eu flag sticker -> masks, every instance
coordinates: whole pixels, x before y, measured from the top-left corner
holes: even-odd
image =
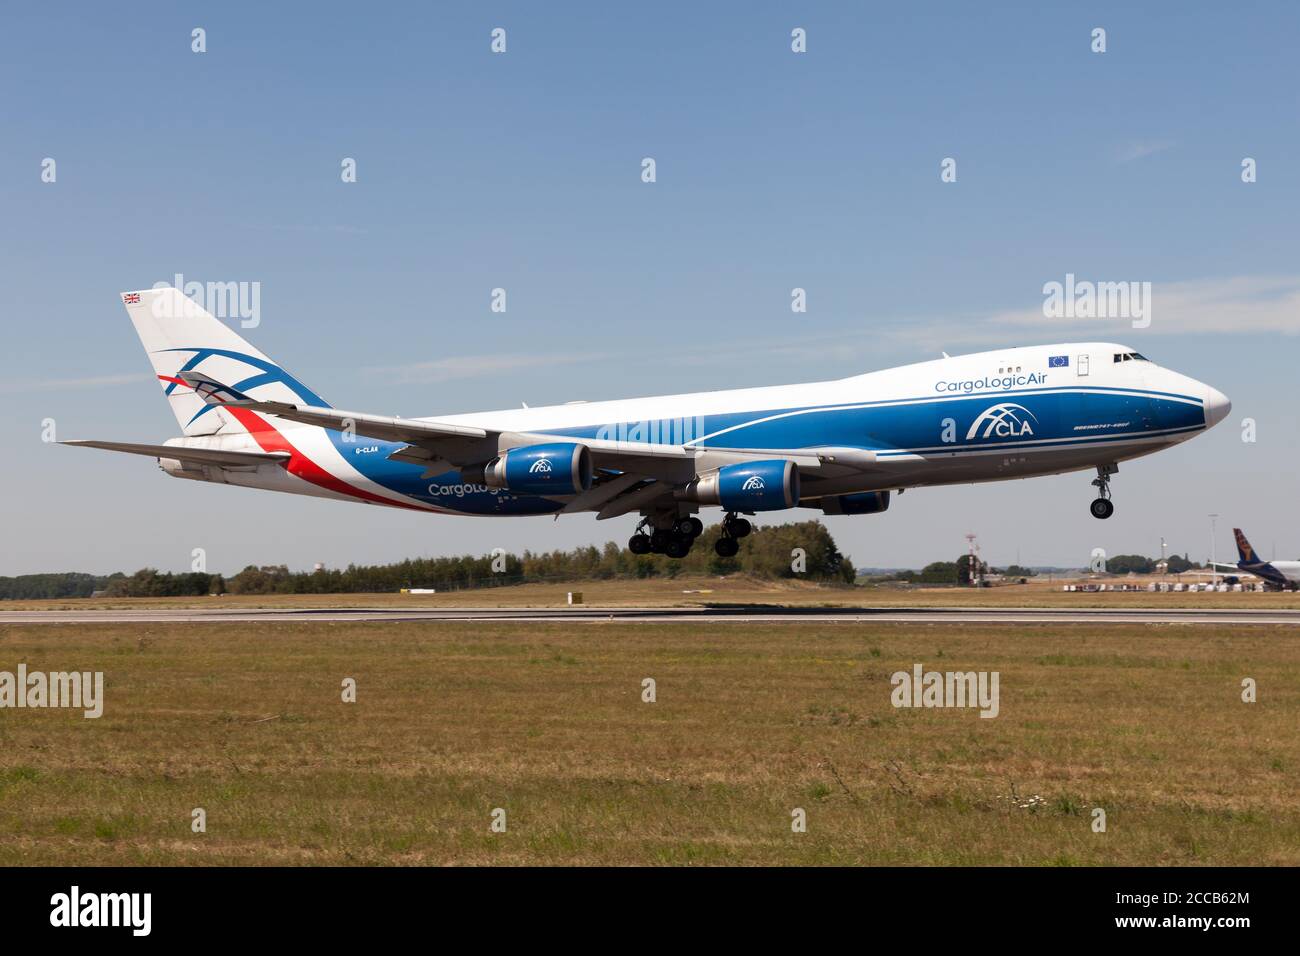
[[[1048,366],[1050,368],[1065,368],[1069,366],[1069,358],[1066,354],[1062,356],[1053,356],[1049,357]]]

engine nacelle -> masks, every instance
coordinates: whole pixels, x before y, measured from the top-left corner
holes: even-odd
[[[858,515],[879,513],[888,510],[890,499],[890,491],[885,490],[821,498],[823,513],[829,515]]]
[[[800,477],[796,464],[786,460],[768,460],[727,465],[710,474],[699,477],[688,485],[683,498],[705,504],[716,504],[729,511],[750,512],[780,510],[794,507],[798,504],[800,493]]]
[[[565,442],[513,448],[484,466],[480,476],[479,469],[465,469],[462,473],[462,480],[524,494],[549,495],[568,495],[583,492],[591,487],[593,475],[590,452],[586,445]]]

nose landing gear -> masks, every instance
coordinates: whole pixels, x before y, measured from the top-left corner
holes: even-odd
[[[1102,465],[1097,467],[1098,477],[1090,483],[1098,489],[1098,497],[1090,503],[1090,512],[1096,519],[1107,519],[1113,514],[1114,510],[1109,484],[1111,475],[1115,474],[1119,467],[1115,464]]]

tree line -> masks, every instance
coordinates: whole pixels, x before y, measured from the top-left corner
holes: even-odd
[[[897,580],[911,583],[934,584],[952,584],[969,585],[971,581],[972,560],[969,553],[963,553],[955,561],[945,562],[932,562],[919,571],[907,570],[897,572],[885,580]],[[992,568],[985,562],[979,560],[977,569],[980,576],[999,574],[1009,578],[1028,578],[1036,575],[1035,571],[1015,565],[1011,565],[1003,569]]]
[[[971,556],[967,553],[959,556],[955,561],[943,562],[932,562],[919,571],[905,569],[880,580],[894,580],[925,584],[970,584]],[[1117,555],[1105,561],[1105,571],[1114,574],[1151,574],[1156,572],[1158,561],[1141,555]],[[981,561],[979,567],[980,575],[999,574],[1009,578],[1031,578],[1038,572],[1016,565],[1011,565],[1002,569],[992,568],[986,563]],[[1178,574],[1200,567],[1185,556],[1174,554],[1166,559],[1168,574]]]
[[[1117,555],[1106,560],[1105,567],[1107,572],[1115,574],[1125,574],[1129,573],[1146,574],[1156,573],[1158,561],[1141,555],[1133,555]],[[1201,565],[1191,562],[1186,555],[1173,554],[1167,558],[1167,572],[1171,574],[1179,574],[1192,569],[1200,569]]]
[[[146,567],[131,574],[43,573],[0,578],[0,600],[79,598],[98,593],[112,597],[154,597],[223,594],[360,593],[397,591],[402,588],[432,588],[442,591],[531,583],[711,575],[745,574],[768,579],[795,578],[824,583],[852,583],[856,575],[851,560],[840,553],[831,535],[819,521],[808,522],[755,528],[734,558],[719,558],[712,549],[721,532],[719,524],[707,528],[688,557],[676,561],[659,555],[635,555],[615,542],[566,550],[410,559],[387,565],[350,565],[345,568],[295,572],[283,565],[249,566],[231,576],[198,572],[170,573]],[[930,563],[920,571],[897,571],[890,579],[922,584],[969,584],[970,556],[962,553],[955,561]],[[1138,555],[1118,555],[1106,560],[1107,572],[1153,574],[1157,561]],[[1168,572],[1179,573],[1200,566],[1177,554],[1168,557]],[[1013,565],[996,572],[1014,578],[1034,576],[1034,571]],[[981,574],[991,573],[988,564],[981,563]]]
[[[809,522],[757,528],[744,540],[739,554],[732,558],[717,557],[712,546],[722,532],[718,524],[705,529],[689,556],[678,561],[659,555],[635,555],[615,542],[566,550],[410,559],[387,565],[350,565],[345,568],[294,572],[283,565],[247,567],[232,576],[196,572],[174,573],[145,568],[130,574],[93,575],[81,573],[39,574],[0,578],[0,600],[87,597],[99,592],[111,597],[148,597],[222,594],[360,593],[397,591],[402,588],[433,588],[440,591],[531,583],[709,575],[746,574],[767,578],[796,578],[826,583],[852,583],[856,573],[851,561],[839,552],[829,531],[818,521]]]

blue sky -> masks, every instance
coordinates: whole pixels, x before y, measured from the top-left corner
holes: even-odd
[[[1229,421],[1182,447],[1124,466],[1114,485],[1118,514],[1104,525],[1088,517],[1089,475],[909,492],[884,516],[825,520],[858,565],[916,565],[960,552],[971,529],[992,561],[1082,565],[1093,547],[1156,554],[1160,539],[1203,558],[1209,543],[1207,511],[1220,512],[1220,558],[1240,523],[1263,554],[1298,555],[1295,401],[1300,321],[1300,245],[1296,238],[1300,10],[1291,4],[910,4],[662,4],[625,8],[599,4],[231,5],[15,7],[0,34],[0,79],[8,91],[0,166],[0,249],[10,304],[5,328],[9,375],[1,385],[5,540],[0,573],[188,567],[192,547],[204,547],[214,571],[267,562],[304,566],[626,539],[633,521],[440,519],[168,479],[149,460],[42,445],[41,420],[53,417],[60,437],[160,441],[176,432],[116,294],[172,278],[261,282],[261,325],[246,336],[338,407],[414,415],[832,378],[983,347],[1103,338],[1129,343],[1157,361],[1222,388],[1235,402]],[[1044,319],[1042,285],[1065,277],[1153,282],[1152,326]],[[793,286],[807,288],[809,312],[790,313]],[[808,53],[790,52],[791,28],[807,29]],[[493,287],[508,290],[508,312],[488,311]],[[507,29],[507,53],[489,52],[492,28]],[[342,158],[357,159],[358,183],[340,182]],[[1241,183],[1242,158],[1258,161],[1258,183]],[[1239,440],[1244,416],[1258,421],[1258,442]],[[207,53],[190,52],[192,28],[207,30]],[[1107,52],[1090,52],[1092,28],[1107,29]],[[957,159],[957,182],[939,182],[944,157]],[[57,183],[40,182],[43,158],[57,160]],[[657,183],[639,180],[645,156],[657,160]]]

